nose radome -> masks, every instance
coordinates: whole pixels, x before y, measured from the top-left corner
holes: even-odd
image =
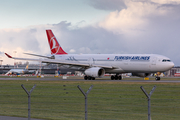
[[[174,63],[172,61],[172,67],[174,67]]]
[[[172,61],[169,65],[170,68],[173,68],[174,67],[174,63]]]

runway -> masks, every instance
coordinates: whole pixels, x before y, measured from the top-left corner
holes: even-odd
[[[68,77],[65,79],[64,79],[61,77],[56,78],[54,77],[49,77],[45,78],[47,77],[42,78],[30,77],[3,77],[5,78],[1,77],[0,80],[27,80],[25,81],[30,80],[45,81],[84,81],[82,82],[86,81],[89,82],[87,81],[100,82],[135,82],[150,83],[154,82],[157,83],[180,83],[180,78],[171,77],[167,78],[163,78],[159,81],[157,81],[153,79],[148,80],[144,80],[141,78],[125,78],[122,80],[111,80],[107,78],[99,78],[101,79],[97,78],[96,80],[85,80],[81,77]]]

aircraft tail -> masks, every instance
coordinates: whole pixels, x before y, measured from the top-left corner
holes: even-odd
[[[28,64],[25,69],[28,70]]]
[[[52,55],[60,55],[67,54],[62,48],[58,42],[56,38],[51,30],[46,30],[48,40],[51,52]]]

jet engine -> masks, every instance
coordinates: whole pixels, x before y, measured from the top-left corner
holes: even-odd
[[[146,77],[152,74],[150,73],[132,73],[132,76],[145,77]]]
[[[100,77],[104,76],[105,72],[106,71],[102,68],[98,67],[92,67],[90,68],[85,70],[85,74],[88,76],[95,77]]]

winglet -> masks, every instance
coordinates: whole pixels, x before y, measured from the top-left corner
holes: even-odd
[[[12,56],[8,55],[10,54],[5,53],[6,56],[10,58],[12,58]]]

